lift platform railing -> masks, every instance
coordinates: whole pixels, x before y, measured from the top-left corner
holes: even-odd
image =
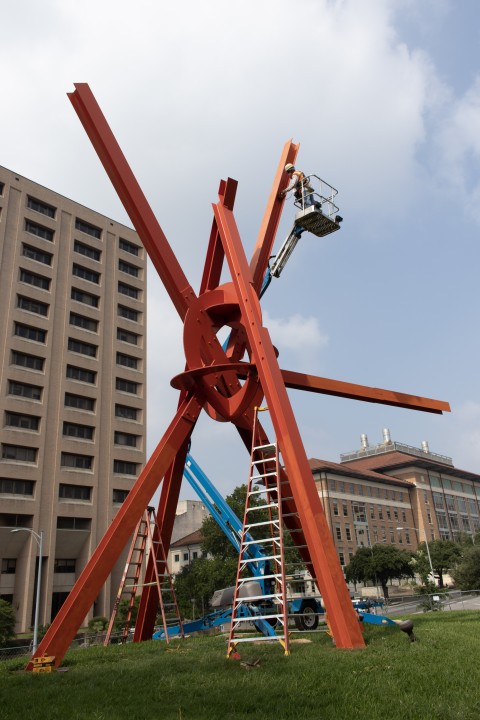
[[[313,174],[305,177],[301,183],[301,187],[294,192],[296,197],[294,204],[298,209],[303,211],[308,207],[314,205],[327,217],[334,222],[337,215],[338,215],[339,209],[335,202],[335,198],[338,193],[336,189],[317,175]]]

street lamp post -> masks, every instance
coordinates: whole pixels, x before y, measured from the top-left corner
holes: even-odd
[[[428,541],[426,531],[424,530],[426,549],[432,577],[432,581],[435,582],[435,578],[433,566],[430,553]],[[396,527],[397,531],[406,530],[413,530],[420,535],[420,529],[413,527]]]
[[[34,626],[34,630],[32,650],[32,654],[35,654],[38,644],[38,635],[39,613],[40,603],[41,581],[42,567],[43,545],[43,530],[38,533],[30,528],[21,527],[11,530],[12,533],[23,531],[29,532],[34,538],[39,548],[39,561],[37,577],[36,602],[35,605]]]

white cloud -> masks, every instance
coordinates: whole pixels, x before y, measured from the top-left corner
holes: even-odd
[[[264,325],[268,328],[272,340],[279,348],[283,348],[300,353],[323,348],[328,345],[328,337],[322,333],[319,327],[318,319],[312,316],[304,317],[298,313],[293,315],[288,318],[275,318],[265,311],[263,318]]]

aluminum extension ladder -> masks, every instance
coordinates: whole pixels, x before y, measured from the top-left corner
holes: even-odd
[[[181,637],[184,637],[183,627],[176,598],[172,577],[169,571],[163,543],[153,507],[148,507],[138,524],[134,534],[117,594],[104,642],[105,647],[109,643],[122,596],[128,597],[128,605],[126,617],[121,633],[121,642],[127,642],[138,589],[148,585],[157,587],[159,604],[166,641],[169,642],[168,626],[172,624],[179,626]],[[150,583],[141,583],[141,577],[145,554],[150,551],[149,560],[153,561],[154,581]]]
[[[232,611],[227,657],[237,657],[237,643],[272,640],[279,642],[288,656],[289,650],[287,592],[286,585],[279,452],[277,443],[262,444],[262,439],[259,430],[258,413],[269,410],[265,407],[255,408],[250,467],[237,573]],[[257,579],[264,583],[264,594],[253,596],[241,591],[252,581],[248,564],[258,562],[258,558],[252,558],[247,549],[253,544],[260,546],[264,552],[265,574]],[[267,636],[249,633],[247,623],[255,623],[255,619],[265,621],[277,629]],[[244,602],[253,603],[256,613],[253,618],[251,614],[241,611]]]

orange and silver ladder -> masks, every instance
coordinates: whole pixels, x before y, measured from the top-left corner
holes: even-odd
[[[137,591],[147,585],[157,586],[159,604],[166,641],[169,642],[168,627],[173,624],[179,628],[181,637],[184,637],[183,627],[176,598],[172,577],[169,571],[163,543],[153,507],[148,507],[138,524],[133,537],[118,590],[104,643],[105,647],[109,643],[122,597],[128,598],[128,604],[125,622],[122,629],[120,642],[127,642],[137,595]],[[145,556],[148,550],[153,563],[154,579],[151,583],[141,583],[141,577]]]
[[[255,408],[250,467],[235,589],[233,603],[227,657],[237,657],[237,643],[272,640],[279,642],[284,649],[285,655],[289,654],[288,616],[283,527],[279,450],[276,442],[263,444],[258,419],[258,413],[269,411],[266,407]],[[264,552],[262,560],[267,563],[266,572],[262,577],[266,590],[265,594],[253,595],[246,590],[249,583],[260,592],[260,586],[253,582],[248,564],[258,562],[258,558],[251,558],[248,547],[253,544],[260,546]],[[270,635],[250,634],[248,625],[256,620],[264,620],[277,629]],[[245,603],[254,604],[256,614],[252,616],[243,612],[242,607]]]

